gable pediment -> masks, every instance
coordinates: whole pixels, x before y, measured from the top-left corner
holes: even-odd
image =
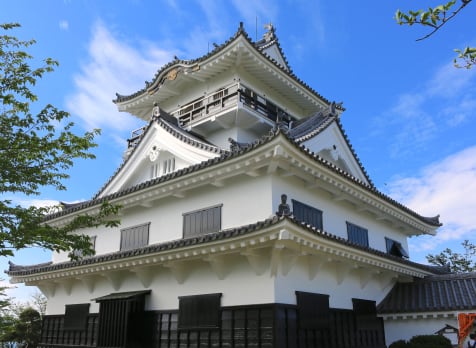
[[[327,161],[349,174],[367,184],[372,185],[369,179],[356,156],[350,147],[337,123],[336,118],[332,122],[313,136],[301,142],[306,147]]]
[[[141,139],[130,153],[116,173],[101,191],[97,198],[103,197],[121,191],[139,184],[199,163],[203,162],[220,155],[220,149],[201,140],[160,118],[151,121],[148,128],[144,132]]]

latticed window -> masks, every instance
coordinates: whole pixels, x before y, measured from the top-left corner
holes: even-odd
[[[189,296],[183,296],[179,297],[179,310],[178,327],[181,329],[195,329],[218,328],[221,322],[220,309],[221,293],[210,294]]]
[[[121,239],[120,250],[127,250],[139,248],[148,245],[149,237],[149,232],[150,222],[145,224],[139,225],[127,228],[121,230]]]
[[[368,235],[368,230],[364,228],[354,224],[347,222],[347,226],[348,240],[359,245],[367,247],[369,246]]]
[[[89,303],[85,304],[78,304],[66,305],[65,307],[64,326],[64,330],[79,331],[85,330],[87,325],[90,304]]]
[[[299,221],[304,222],[320,230],[323,230],[323,215],[322,211],[313,207],[293,199],[292,201],[293,205],[293,212],[294,218]]]
[[[183,214],[183,234],[184,238],[219,231],[221,228],[221,209],[222,205],[218,205],[220,206],[216,206],[195,211]]]

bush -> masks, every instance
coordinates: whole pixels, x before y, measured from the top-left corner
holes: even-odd
[[[447,338],[443,336],[439,335],[418,335],[420,336],[415,336],[411,338],[409,342],[411,348],[452,348],[451,341]]]
[[[437,335],[419,335],[411,338],[408,342],[404,340],[399,340],[394,342],[390,344],[389,348],[452,348],[451,341],[447,338],[443,336]]]
[[[407,348],[409,347],[409,343],[407,341],[403,340],[400,340],[396,341],[391,344],[390,344],[389,348]]]

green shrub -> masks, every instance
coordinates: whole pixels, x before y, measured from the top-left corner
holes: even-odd
[[[391,344],[390,344],[389,348],[409,348],[409,343],[404,340],[400,340],[396,341]]]
[[[408,348],[452,348],[451,341],[447,338],[443,336],[437,335],[418,335],[420,336],[415,336],[410,339]]]
[[[411,338],[408,342],[404,340],[399,340],[394,342],[390,344],[389,348],[452,348],[451,341],[447,338],[443,336],[437,335],[419,335]]]

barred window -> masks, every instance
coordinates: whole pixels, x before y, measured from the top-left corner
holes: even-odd
[[[220,316],[220,304],[222,293],[212,293],[214,294],[209,294],[189,296],[183,296],[179,297],[179,312],[178,325],[179,329],[192,329],[215,328],[219,328],[221,319]]]
[[[139,248],[148,245],[149,239],[149,232],[150,222],[148,223],[139,225],[123,229],[121,229],[121,237],[120,250],[127,250]]]
[[[354,224],[347,222],[347,226],[348,240],[352,242],[362,246],[367,247],[369,246],[368,235],[368,230],[364,228]]]
[[[293,199],[292,201],[293,205],[293,214],[296,219],[302,222],[304,222],[320,230],[323,230],[323,212],[320,210]]]
[[[183,237],[186,238],[213,232],[218,232],[221,228],[221,211],[222,205],[212,207],[203,209],[183,214]]]
[[[64,330],[75,330],[80,331],[85,330],[87,326],[87,322],[89,311],[90,303],[84,304],[78,304],[66,305],[65,307],[64,326]]]

